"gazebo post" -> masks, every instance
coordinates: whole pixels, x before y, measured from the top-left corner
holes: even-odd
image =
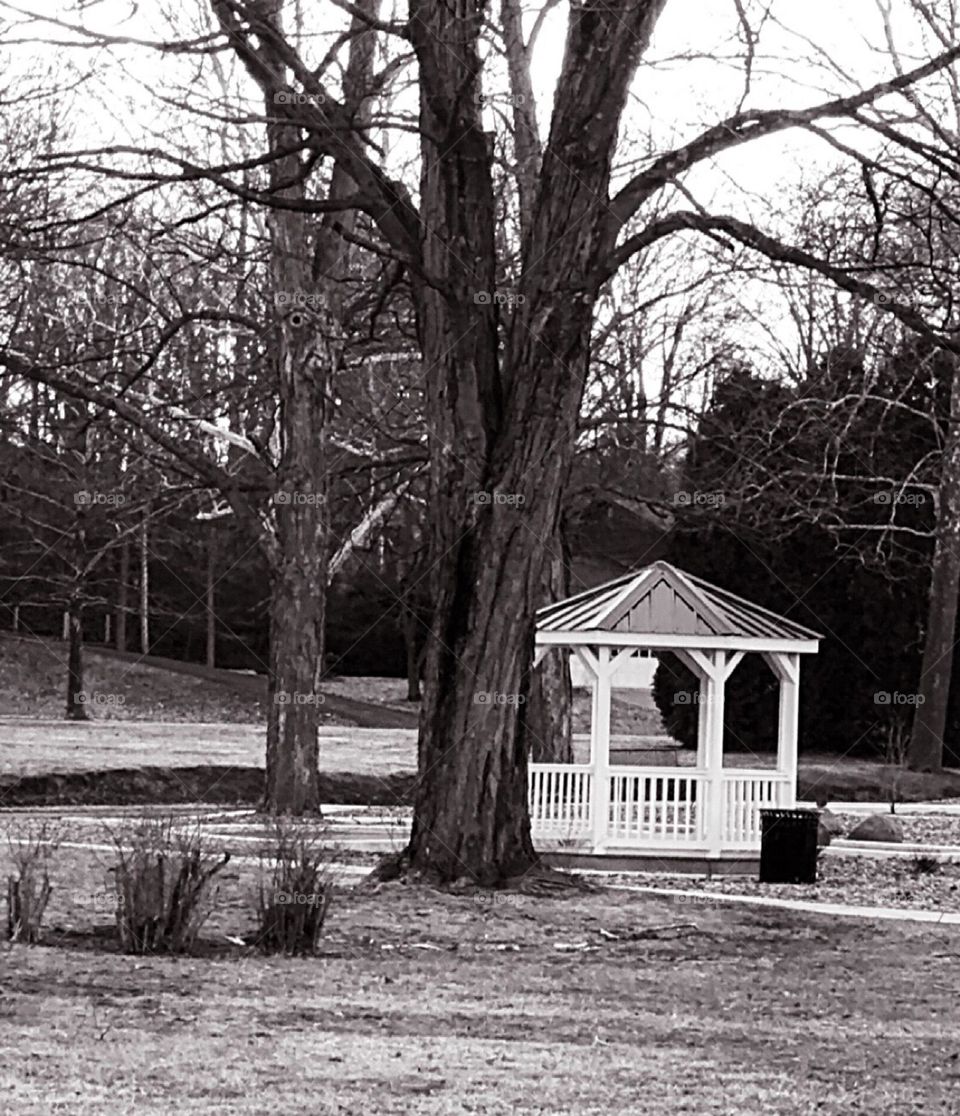
[[[592,753],[591,757],[593,782],[592,806],[593,852],[602,851],[608,837],[609,817],[610,762],[609,758],[611,703],[611,678],[610,647],[600,646],[597,650],[597,671],[594,692],[593,717],[591,729]]]
[[[795,806],[798,759],[799,666],[799,655],[795,653],[779,653],[775,655],[779,668],[779,712],[777,766],[778,773],[788,778],[788,782],[783,792],[786,800],[779,804],[789,809]]]
[[[707,691],[707,739],[705,753],[708,789],[707,798],[707,824],[706,829],[707,853],[708,857],[719,857],[722,843],[723,815],[723,729],[726,664],[726,653],[721,650],[707,655],[711,669],[705,680]]]

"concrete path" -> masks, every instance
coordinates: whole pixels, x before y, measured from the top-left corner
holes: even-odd
[[[797,911],[807,913],[874,920],[887,920],[928,923],[940,925],[960,925],[960,912],[887,907],[864,907],[833,903],[827,903],[725,893],[701,890],[685,890],[636,885],[612,885],[612,889],[659,896],[679,898],[704,904],[714,902],[748,905]]]

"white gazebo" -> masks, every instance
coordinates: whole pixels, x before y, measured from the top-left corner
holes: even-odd
[[[594,682],[589,763],[530,764],[530,809],[534,840],[544,853],[562,853],[565,862],[597,863],[596,856],[639,863],[652,858],[666,867],[736,868],[733,862],[755,862],[760,848],[760,809],[795,806],[800,654],[817,652],[821,635],[663,562],[656,563],[540,610],[537,616],[537,662],[554,647],[568,648],[576,654]],[[698,742],[695,767],[610,765],[611,692],[615,674],[629,658],[643,650],[672,652],[699,678],[699,691],[686,697],[698,710]],[[724,766],[723,742],[725,684],[746,653],[760,653],[779,680],[779,724],[775,767]]]

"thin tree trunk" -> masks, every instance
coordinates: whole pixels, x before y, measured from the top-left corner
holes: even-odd
[[[939,495],[937,524],[921,675],[906,765],[912,771],[941,771],[943,764],[944,744],[955,640],[958,594],[960,587],[960,360],[955,360],[950,400],[950,416],[943,459]]]
[[[205,660],[207,668],[214,668],[216,664],[216,621],[215,598],[216,564],[216,540],[214,523],[211,522],[208,529],[205,596],[206,626],[206,651]]]
[[[71,597],[67,611],[68,621],[68,647],[66,713],[66,719],[77,721],[90,720],[84,689],[82,606],[77,597]]]
[[[572,689],[568,649],[553,648],[532,672],[529,700],[526,711],[526,730],[530,740],[530,758],[535,762],[572,763],[574,759],[572,741]],[[567,555],[562,525],[549,548],[544,564],[541,604],[553,603],[569,595]]]
[[[130,557],[130,535],[125,535],[122,540],[120,550],[119,573],[119,582],[117,588],[117,597],[115,635],[115,646],[117,650],[124,652],[127,648],[127,621],[129,609]]]
[[[141,654],[148,655],[150,650],[149,623],[149,508],[144,508],[139,539],[139,565],[140,569],[139,600],[140,646]]]
[[[327,564],[325,412],[328,379],[333,362],[328,339],[332,334],[323,285],[314,282],[312,257],[317,233],[305,214],[293,210],[272,210],[268,215],[273,286],[278,308],[277,359],[281,451],[275,492],[276,550],[272,569],[270,671],[264,809],[271,813],[300,815],[320,812],[317,727],[323,659]],[[271,152],[294,148],[300,139],[298,130],[278,118],[273,91],[286,85],[286,69],[281,59],[265,51],[271,73],[263,85],[268,119],[268,145]],[[295,200],[305,196],[298,154],[276,156],[269,169],[275,193]],[[258,15],[280,30],[282,23],[283,0],[260,0]]]

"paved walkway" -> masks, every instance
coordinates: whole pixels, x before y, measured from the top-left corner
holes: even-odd
[[[950,912],[907,908],[854,906],[850,905],[727,893],[692,889],[688,890],[636,885],[622,885],[610,884],[612,889],[676,898],[703,903],[718,902],[767,907],[832,916],[928,923],[940,925],[960,925],[960,912]]]

